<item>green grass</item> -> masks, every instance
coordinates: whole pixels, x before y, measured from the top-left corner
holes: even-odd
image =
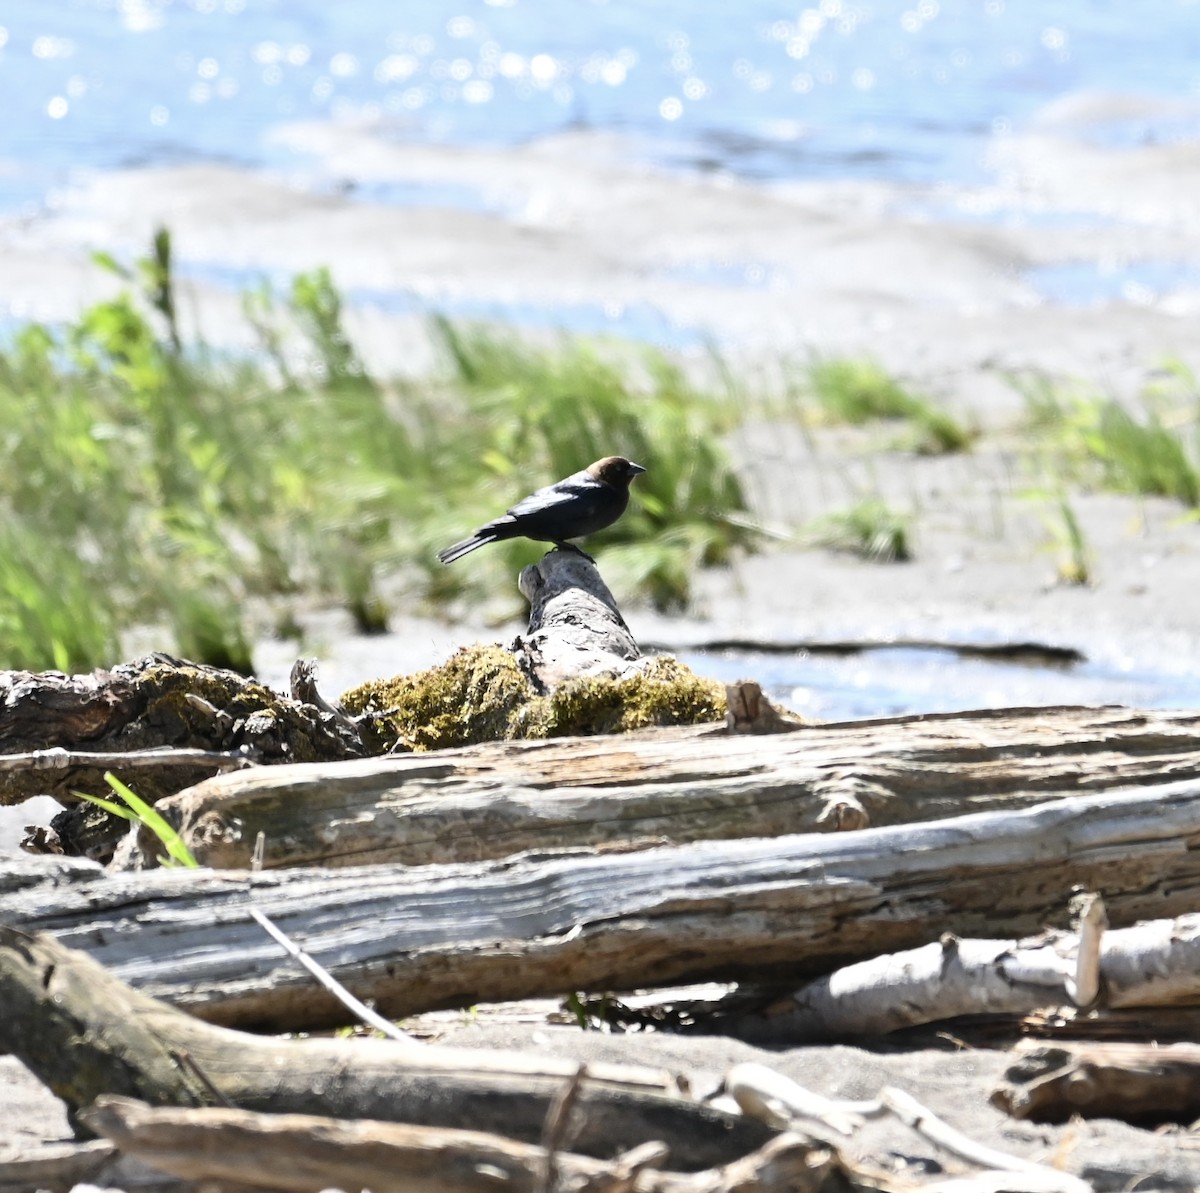
[[[807,368],[807,386],[823,418],[828,421],[859,425],[885,420],[903,421],[908,431],[896,446],[927,455],[949,454],[969,450],[976,435],[927,398],[912,392],[873,361],[843,358],[816,358]]]
[[[865,498],[846,509],[823,516],[809,523],[802,533],[802,538],[809,544],[831,550],[850,553],[867,560],[878,562],[905,562],[911,560],[911,517],[889,506],[879,498]]]
[[[1089,585],[1092,579],[1091,550],[1080,525],[1073,507],[1065,494],[1060,492],[1057,496],[1054,505],[1055,517],[1047,521],[1058,556],[1057,571],[1058,579],[1065,584],[1081,586]]]
[[[478,495],[476,522],[492,515],[548,478],[557,479],[605,455],[622,454],[646,467],[647,473],[635,480],[630,511],[613,526],[588,541],[616,588],[643,594],[659,609],[686,609],[690,594],[690,577],[697,567],[726,564],[738,547],[753,547],[758,535],[748,524],[746,495],[721,443],[733,424],[735,407],[724,394],[701,391],[690,383],[679,366],[659,350],[626,346],[622,365],[603,355],[598,344],[571,337],[543,349],[485,328],[464,326],[440,318],[435,324],[451,369],[450,390],[462,402],[466,421],[489,429],[477,459],[485,468],[486,484],[464,484]],[[487,550],[509,574],[544,553],[542,546],[519,541]],[[456,511],[456,521],[439,528],[447,543],[470,528]]]
[[[718,382],[712,393],[697,386],[662,352],[566,337],[540,348],[509,335],[436,319],[433,331],[446,357],[442,374],[420,383],[379,380],[368,373],[344,329],[340,297],[325,270],[299,276],[285,295],[262,288],[246,296],[244,308],[263,349],[254,359],[233,359],[182,342],[176,320],[170,237],[160,232],[147,259],[127,267],[102,256],[98,263],[126,280],[126,293],[88,309],[67,327],[26,326],[0,352],[0,667],[81,669],[117,661],[122,633],[135,625],[157,628],[163,645],[196,659],[249,670],[253,635],[306,604],[340,602],[365,632],[385,627],[389,598],[439,609],[451,596],[474,601],[512,590],[516,568],[541,556],[543,544],[502,544],[445,569],[433,554],[530,491],[609,454],[626,454],[650,470],[634,484],[632,508],[620,522],[588,543],[619,598],[684,609],[696,567],[720,564],[756,542],[741,484],[722,447],[733,407]]]
[[[1059,473],[1065,471],[1081,483],[1090,483],[1116,492],[1170,498],[1193,510],[1200,508],[1200,384],[1190,370],[1178,362],[1168,362],[1134,407],[1068,383],[1057,382],[1043,375],[1020,376],[1009,379],[1025,398],[1029,428],[1042,455],[1052,457]]]
[[[186,844],[172,825],[155,809],[109,771],[104,773],[105,780],[114,793],[120,797],[123,803],[78,791],[73,793],[80,798],[103,809],[116,817],[147,828],[155,835],[166,851],[158,860],[161,865],[168,867],[198,868],[198,863]]]

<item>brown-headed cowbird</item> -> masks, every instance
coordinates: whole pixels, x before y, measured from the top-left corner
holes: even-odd
[[[445,565],[488,543],[519,537],[552,542],[560,548],[569,540],[592,534],[614,523],[626,509],[629,497],[629,483],[646,468],[619,456],[610,456],[597,461],[585,469],[525,497],[500,517],[482,526],[471,536],[439,552],[437,557]]]

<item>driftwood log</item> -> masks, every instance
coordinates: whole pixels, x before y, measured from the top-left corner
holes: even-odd
[[[310,666],[298,661],[292,676],[293,698],[287,698],[233,672],[154,654],[130,663],[84,675],[0,671],[0,805],[17,804],[35,795],[50,795],[65,806],[48,827],[36,826],[26,844],[33,851],[108,859],[129,828],[125,821],[77,797],[77,792],[111,795],[104,780],[105,771],[118,771],[135,784],[140,797],[152,803],[214,774],[258,764],[355,758],[382,751],[368,720],[358,725],[317,696]]]
[[[150,803],[214,773],[244,764],[330,760],[363,756],[369,750],[339,718],[312,705],[286,698],[233,672],[153,653],[130,663],[81,675],[0,670],[0,805],[17,804],[35,795],[50,795],[68,805],[77,804],[76,789],[104,792],[103,771],[112,767],[101,755],[172,749],[138,771],[139,793]],[[195,756],[194,751],[218,753],[220,757]],[[21,761],[11,755],[37,754]]]
[[[624,990],[688,980],[798,981],[852,962],[937,940],[947,931],[963,936],[1029,935],[1062,916],[1073,887],[1103,891],[1113,926],[1190,912],[1200,900],[1200,782],[1191,781],[913,825],[844,833],[705,843],[625,853],[574,851],[469,865],[278,871],[260,874],[164,870],[28,888],[0,897],[0,922],[48,932],[87,951],[131,983],[217,1022],[292,1029],[338,1022],[343,1016],[331,997],[289,968],[250,916],[257,906],[359,996],[387,1015],[578,990]]]
[[[697,841],[903,824],[992,809],[1024,807],[1052,798],[1200,776],[1200,714],[1069,707],[988,711],[809,726],[766,737],[731,736],[715,726],[652,730],[622,736],[492,744],[453,751],[342,763],[254,769],[221,775],[160,803],[159,810],[177,827],[199,861],[217,868],[247,867],[259,832],[265,836],[265,867],[480,861],[528,850]],[[152,865],[162,846],[144,830],[124,855],[123,864]]]
[[[553,1099],[578,1070],[574,1063],[523,1054],[423,1046],[378,1039],[272,1039],[214,1027],[129,988],[88,957],[51,939],[0,928],[0,1049],[14,1054],[74,1111],[106,1093],[135,1097],[155,1105],[204,1106],[223,1098],[240,1109],[367,1119],[492,1132],[536,1144]],[[583,1125],[572,1146],[583,1154],[607,1156],[652,1140],[668,1145],[675,1165],[688,1170],[725,1163],[763,1144],[772,1133],[760,1124],[685,1098],[668,1073],[647,1068],[593,1065],[579,1094]]]
[[[877,1193],[879,1183],[854,1180],[852,1171],[828,1148],[795,1136],[778,1136],[753,1153],[721,1168],[689,1173],[655,1171],[670,1158],[668,1148],[651,1143],[606,1161],[563,1150],[549,1155],[546,1148],[475,1130],[452,1130],[370,1121],[345,1122],[308,1115],[266,1115],[235,1109],[156,1109],[130,1099],[106,1096],[80,1116],[86,1124],[158,1170],[200,1181],[226,1180],[301,1193],[327,1188],[370,1189],[374,1193],[532,1193],[559,1188],[595,1193],[645,1193]]]
[[[1025,1044],[1005,1076],[1005,1083],[992,1095],[993,1102],[1016,1117],[1041,1122],[1061,1123],[1076,1115],[1089,1118],[1115,1118],[1148,1124],[1172,1123],[1186,1125],[1200,1117],[1200,1045],[1185,1042],[1166,1046],[1118,1042],[1099,1042],[1064,1045]]]
[[[761,1043],[877,1036],[925,1023],[965,1016],[1019,1016],[1041,1010],[1043,1021],[1056,1006],[1086,1011],[1100,1004],[1106,1014],[1129,1008],[1156,1008],[1156,1015],[1144,1014],[1142,1032],[1152,1032],[1163,1008],[1192,1007],[1188,1027],[1194,1033],[1200,998],[1200,915],[1194,914],[1103,932],[1103,914],[1077,932],[1044,932],[1029,940],[966,940],[948,935],[922,948],[881,956],[839,969],[746,1016],[724,1015],[722,1030]],[[1084,1033],[1090,1024],[1064,1010],[1066,1017]],[[1091,1030],[1104,1030],[1104,1024],[1092,1022]],[[1138,1021],[1129,1016],[1126,1031]]]

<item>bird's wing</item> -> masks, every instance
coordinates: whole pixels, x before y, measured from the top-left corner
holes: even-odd
[[[538,490],[522,499],[506,511],[509,516],[518,518],[540,515],[560,510],[571,509],[576,517],[588,515],[596,505],[604,500],[604,487],[586,472],[580,472],[556,483]]]

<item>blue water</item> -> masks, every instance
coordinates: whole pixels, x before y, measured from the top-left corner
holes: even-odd
[[[281,122],[354,114],[377,117],[396,139],[503,146],[578,127],[616,131],[658,163],[689,170],[724,170],[755,178],[881,178],[928,183],[982,179],[987,140],[1024,125],[1057,97],[1090,90],[1181,102],[1156,114],[1091,124],[1079,133],[1113,145],[1196,136],[1200,97],[1200,4],[1193,0],[821,0],[808,8],[755,0],[657,0],[536,0],[412,0],[396,5],[354,0],[4,0],[0,14],[0,211],[36,210],[79,169],[208,159],[284,166],[294,159],[268,135]]]
[[[699,673],[728,683],[751,674],[773,700],[804,715],[831,720],[1002,707],[1022,707],[1068,704],[1116,704],[1146,708],[1190,708],[1200,706],[1200,679],[1187,670],[1176,674],[1117,666],[1092,659],[1070,667],[1035,666],[1012,662],[960,658],[945,649],[889,648],[842,657],[734,652],[680,653],[679,657]]]
[[[1087,306],[1118,301],[1148,304],[1162,296],[1178,290],[1200,291],[1200,266],[1194,262],[1145,259],[1112,261],[1083,261],[1039,267],[1028,272],[1028,278],[1038,291],[1052,303],[1064,306]]]

